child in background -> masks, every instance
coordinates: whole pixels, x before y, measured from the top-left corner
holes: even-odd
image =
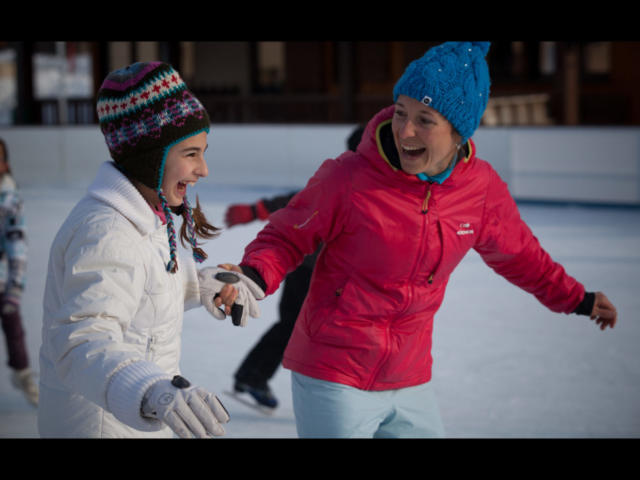
[[[21,199],[17,185],[11,173],[8,158],[8,150],[5,142],[0,139],[0,315],[8,352],[8,364],[12,371],[11,378],[12,384],[23,392],[29,403],[37,406],[39,393],[35,375],[30,367],[20,309],[21,299],[25,282],[27,250]]]

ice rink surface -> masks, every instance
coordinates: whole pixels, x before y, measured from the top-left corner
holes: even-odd
[[[603,290],[619,310],[618,326],[602,332],[586,317],[554,314],[540,305],[534,298],[494,274],[472,250],[452,275],[443,306],[436,316],[434,331],[434,382],[447,435],[451,438],[636,438],[640,436],[640,209],[624,208],[520,204],[521,214],[549,253],[590,290]],[[261,301],[262,316],[243,329],[215,319],[201,309],[187,312],[184,320],[182,371],[189,380],[219,394],[231,416],[226,438],[296,438],[290,391],[290,371],[280,368],[270,384],[282,404],[273,416],[264,416],[224,395],[223,391],[231,389],[233,372],[251,347],[277,318],[279,293]],[[22,309],[32,367],[38,369],[42,304],[49,247],[64,218],[85,191],[80,189],[23,189],[30,250],[26,291]],[[0,348],[0,438],[37,438],[36,410],[10,384],[4,339]],[[287,191],[249,187],[214,187],[209,185],[198,190],[203,209],[212,223],[221,226],[225,207],[232,202],[252,202],[261,197]],[[204,265],[239,261],[245,245],[254,238],[263,224],[259,222],[226,230],[205,246],[210,258]]]

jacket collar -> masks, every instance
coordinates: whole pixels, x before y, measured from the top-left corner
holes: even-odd
[[[424,183],[417,176],[404,173],[400,168],[397,158],[397,152],[390,130],[392,117],[396,106],[392,105],[383,109],[374,116],[367,126],[363,135],[363,141],[357,149],[363,154],[368,157],[375,167],[387,175],[416,184]],[[461,172],[475,160],[475,144],[470,138],[465,145],[468,153],[463,159],[459,160],[449,178],[443,182],[443,185],[453,185],[459,179]]]
[[[113,162],[107,160],[99,168],[96,178],[87,190],[89,195],[107,204],[116,210],[131,222],[144,236],[156,231],[162,224],[159,218],[155,215],[147,202],[133,185],[117,168]]]

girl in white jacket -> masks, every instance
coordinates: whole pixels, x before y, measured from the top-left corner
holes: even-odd
[[[160,62],[138,63],[109,74],[98,93],[97,114],[112,160],[104,163],[84,198],[76,205],[60,229],[51,247],[44,299],[43,335],[40,356],[40,405],[38,415],[39,433],[44,437],[164,437],[176,434],[181,437],[222,435],[229,416],[217,396],[191,384],[179,374],[180,345],[183,311],[203,304],[215,317],[223,319],[233,303],[245,306],[242,316],[259,314],[254,302],[262,293],[250,280],[238,273],[234,289],[214,277],[221,269],[207,268],[197,271],[194,261],[202,262],[207,256],[197,243],[196,237],[213,238],[218,230],[207,223],[197,204],[193,210],[186,199],[186,188],[209,174],[204,158],[210,121],[206,111],[171,66]],[[180,239],[191,244],[194,259],[178,258],[173,212],[184,216]],[[223,313],[215,306],[222,302],[226,307]],[[221,295],[214,305],[214,295]]]

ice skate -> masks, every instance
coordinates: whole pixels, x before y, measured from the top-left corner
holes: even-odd
[[[243,382],[235,381],[233,392],[225,392],[240,402],[265,414],[272,415],[279,403],[267,384],[258,387]]]
[[[39,390],[38,385],[35,379],[35,375],[30,368],[24,368],[26,369],[12,371],[11,379],[13,386],[22,391],[26,398],[32,405],[37,406],[39,397]]]

